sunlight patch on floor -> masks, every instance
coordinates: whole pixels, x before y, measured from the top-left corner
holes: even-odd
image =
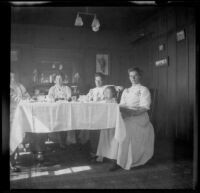
[[[10,181],[21,180],[21,179],[25,179],[29,178],[29,174],[19,174],[21,175],[14,176],[10,178]]]
[[[73,167],[65,169],[54,171],[55,175],[59,175],[73,173],[84,171],[91,170],[91,167],[89,166],[79,166],[77,167]]]
[[[46,171],[41,172],[39,171],[32,171],[29,173],[21,174],[20,172],[18,175],[14,176],[11,177],[10,180],[11,181],[19,180],[28,178],[44,176],[52,175],[52,172]],[[77,167],[72,167],[58,170],[54,171],[53,170],[54,175],[61,175],[65,174],[76,173],[78,172],[91,170],[91,167],[89,166],[79,166]]]
[[[82,171],[91,170],[91,167],[89,166],[80,166],[78,167],[71,167],[71,170],[74,172],[78,172]]]
[[[43,172],[35,172],[31,173],[31,177],[45,176],[50,174],[49,173],[48,171],[47,171]]]
[[[54,172],[55,175],[60,175],[72,173],[71,169],[69,168],[65,169],[63,169],[55,171]]]

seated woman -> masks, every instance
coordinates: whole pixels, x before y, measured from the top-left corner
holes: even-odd
[[[101,130],[100,135],[97,151],[96,155],[98,156],[96,160],[98,162],[103,162],[103,157],[110,157],[108,156],[116,153],[111,151],[113,150],[112,149],[106,147],[109,147],[117,145],[117,141],[114,138],[115,129],[113,128],[109,129],[105,129]],[[117,95],[116,88],[113,86],[107,86],[104,91],[104,101],[102,102],[109,103],[117,103]]]
[[[104,78],[103,74],[99,73],[96,73],[94,77],[96,87],[92,89],[90,89],[88,94],[87,95],[89,101],[93,101],[97,102],[102,101],[104,97],[103,93],[105,86],[103,85],[104,83]],[[97,136],[99,135],[99,131],[91,131],[83,130],[81,131],[80,131],[78,136],[79,140],[82,145],[84,144],[89,146],[88,148],[90,149],[91,147],[91,153],[90,151],[92,158],[95,155],[97,143],[95,138],[90,137],[90,134],[95,134],[95,136]]]
[[[61,74],[57,74],[55,78],[55,85],[50,88],[49,90],[48,97],[54,100],[65,100],[63,99],[69,100],[71,97],[71,91],[70,87],[66,86],[63,85],[63,79]],[[70,144],[75,144],[76,142],[75,131],[66,131],[68,132],[63,131],[55,134],[51,133],[49,135],[50,138],[53,138],[53,141],[58,141],[59,144],[61,148],[65,148],[65,144],[69,145]],[[67,134],[67,138],[66,136]]]
[[[17,106],[21,100],[29,99],[30,97],[30,96],[26,90],[26,88],[21,84],[17,81],[16,77],[14,72],[11,72],[10,75],[10,127],[12,127],[13,119],[15,111],[17,107]],[[15,159],[17,159],[17,149],[16,152],[10,152],[11,154],[11,159],[10,166],[13,171],[19,171],[19,170],[15,165]]]
[[[154,151],[154,129],[151,123],[150,123],[147,111],[150,107],[151,99],[149,90],[144,86],[140,85],[141,71],[138,67],[128,69],[128,71],[130,80],[133,85],[129,88],[124,90],[121,97],[120,106],[121,112],[124,119],[125,124],[126,128],[126,136],[123,142],[121,143],[114,142],[114,136],[107,139],[112,142],[107,143],[108,145],[103,141],[101,146],[103,150],[99,151],[98,154],[100,156],[107,157],[107,158],[115,160],[109,171],[114,171],[120,168],[124,169],[129,170],[133,167],[145,164],[153,155]],[[103,152],[109,152],[108,154]]]

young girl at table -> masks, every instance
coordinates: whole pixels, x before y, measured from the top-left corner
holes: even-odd
[[[95,162],[103,162],[103,157],[107,157],[107,155],[115,154],[117,152],[112,152],[108,151],[112,148],[105,148],[116,144],[117,143],[114,138],[115,130],[116,129],[112,128],[110,129],[105,129],[101,130],[100,135],[97,151],[96,155],[97,155]],[[104,93],[104,101],[101,102],[108,103],[117,103],[117,94],[116,90],[114,86],[109,86],[105,88]]]

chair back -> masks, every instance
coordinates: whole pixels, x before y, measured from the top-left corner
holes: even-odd
[[[153,118],[153,116],[155,109],[156,103],[158,91],[157,89],[150,88],[152,89],[149,89],[151,94],[151,105],[149,113],[150,120],[154,119]]]
[[[115,88],[117,92],[117,103],[120,103],[122,93],[124,89],[124,87],[120,86],[115,86]]]

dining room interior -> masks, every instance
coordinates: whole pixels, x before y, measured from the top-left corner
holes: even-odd
[[[111,162],[107,157],[103,163],[93,163],[88,159],[90,148],[96,153],[102,129],[90,130],[90,147],[77,142],[65,146],[65,148],[60,148],[59,143],[48,137],[45,142],[45,150],[42,159],[35,159],[34,155],[30,149],[30,136],[20,144],[16,142],[27,132],[29,127],[35,132],[58,131],[57,126],[52,129],[53,121],[49,118],[45,118],[51,113],[43,115],[36,120],[36,114],[42,112],[42,107],[30,107],[35,114],[29,116],[27,112],[28,104],[17,108],[12,127],[10,125],[10,147],[19,149],[16,164],[20,171],[10,171],[10,189],[74,189],[78,188],[89,189],[190,189],[196,188],[197,162],[196,99],[196,24],[195,7],[169,4],[164,6],[159,6],[154,2],[143,5],[139,5],[133,1],[123,6],[50,6],[46,5],[32,6],[21,6],[15,5],[11,7],[11,37],[10,53],[11,59],[10,68],[19,82],[25,87],[31,99],[30,105],[37,103],[53,103],[52,101],[47,101],[47,96],[56,79],[56,72],[62,73],[63,84],[71,88],[71,97],[58,112],[68,112],[67,117],[62,119],[67,122],[60,124],[67,128],[74,127],[76,139],[79,135],[78,124],[87,119],[87,115],[81,113],[74,103],[82,103],[90,90],[95,87],[95,73],[104,74],[104,85],[115,85],[115,88],[120,88],[118,94],[118,103],[120,103],[122,91],[131,86],[128,70],[132,67],[138,67],[142,72],[141,84],[149,89],[151,96],[151,104],[148,113],[155,135],[153,155],[146,164],[134,167],[129,170],[120,169],[114,172],[108,171]],[[118,111],[118,106],[110,106],[108,112],[98,105],[94,108],[99,109],[99,117],[105,113],[117,122],[113,124],[108,117],[105,122],[95,117],[98,126],[104,128],[104,123],[114,127],[116,138],[122,137],[123,119]],[[52,115],[59,122],[60,118],[52,111]],[[24,128],[20,130],[21,126],[24,118]],[[76,118],[72,116],[77,112]],[[65,108],[70,108],[69,113]],[[44,104],[43,109],[48,108]],[[73,117],[74,123],[70,122]],[[58,102],[53,102],[57,104],[62,105]],[[23,130],[23,135],[19,131]]]

